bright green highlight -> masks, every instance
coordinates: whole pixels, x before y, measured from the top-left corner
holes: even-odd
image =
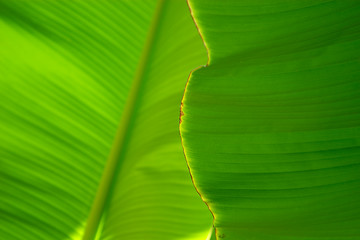
[[[120,167],[109,180],[112,192],[104,193],[104,201],[100,206],[103,225],[100,231],[96,222],[91,229],[90,239],[97,233],[100,239],[192,239],[195,235],[199,239],[206,239],[212,220],[211,216],[192,185],[184,157],[178,130],[178,123],[180,103],[187,77],[192,69],[206,62],[206,52],[184,1],[165,1],[155,35],[150,46],[147,38],[156,7],[156,1],[47,1],[43,0],[29,1],[22,0],[14,1],[0,0],[0,162],[0,212],[0,239],[35,239],[81,239],[88,224],[88,218],[120,120],[127,117],[131,119],[128,128],[119,130],[127,134],[121,149]],[[134,106],[127,110],[129,96],[133,93],[135,75],[140,64],[144,65],[139,92]],[[147,60],[141,59],[145,49],[149,48]]]
[[[267,1],[225,1],[189,0],[193,14],[209,50],[209,65],[193,72],[188,84],[183,102],[183,113],[181,129],[186,156],[197,188],[215,216],[217,239],[237,240],[242,239],[271,240],[360,240],[360,60],[360,1],[285,1],[281,0]]]

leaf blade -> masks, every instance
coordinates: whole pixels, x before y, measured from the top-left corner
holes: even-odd
[[[280,1],[265,2],[237,1],[218,2],[190,1],[193,14],[209,50],[209,65],[193,72],[187,86],[183,102],[183,121],[180,128],[186,155],[197,188],[214,215],[218,238],[237,239],[244,238],[267,239],[356,239],[359,235],[358,203],[359,193],[357,189],[359,182],[358,170],[359,92],[359,64],[357,60],[359,40],[358,22],[359,6],[353,2],[303,1],[284,2]]]
[[[79,1],[74,2],[24,1],[10,2],[1,0],[1,30],[7,38],[2,38],[1,59],[1,116],[1,165],[1,197],[0,208],[2,212],[0,237],[8,239],[54,239],[77,239],[83,235],[84,227],[88,214],[116,129],[118,120],[121,116],[143,45],[149,23],[154,10],[153,1],[141,4],[123,1],[119,2],[110,1],[102,3]],[[172,165],[178,169],[177,180],[185,193],[182,199],[186,199],[206,219],[206,208],[202,210],[203,205],[199,202],[187,176],[186,165],[182,163],[182,151],[180,145],[173,144],[174,153],[166,155],[173,159]],[[186,237],[190,232],[195,233],[204,231],[210,223],[198,223],[203,228],[195,230],[192,226],[177,227],[178,220],[169,218],[170,226],[166,225],[170,231],[168,237]],[[161,104],[173,116],[178,113],[178,106],[172,105],[181,95],[180,89]],[[176,67],[176,78],[170,78],[163,82],[169,85],[172,80],[185,81],[187,72]],[[178,135],[174,134],[178,128],[176,124],[166,124],[171,135],[172,142],[176,142]],[[196,50],[192,56],[195,62],[201,62],[203,52]],[[156,219],[156,212],[152,219],[147,219],[148,223],[165,224]],[[158,83],[156,90],[166,92],[163,85]],[[155,196],[163,201],[162,192],[154,192]],[[196,38],[195,33],[188,46],[192,46]],[[110,238],[114,233],[108,230],[105,237]],[[191,219],[191,213],[188,209],[185,215]],[[143,143],[147,146],[151,149],[151,143]],[[128,171],[139,171],[133,167]],[[174,214],[181,215],[178,209]],[[136,235],[136,228],[131,235]],[[129,208],[130,204],[121,207]]]

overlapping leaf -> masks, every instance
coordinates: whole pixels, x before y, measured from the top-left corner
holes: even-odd
[[[183,101],[183,113],[181,129],[185,151],[196,186],[214,215],[217,239],[300,240],[340,240],[360,238],[360,63],[360,5],[358,1],[224,1],[190,0],[192,12],[209,51],[209,65],[192,72]]]

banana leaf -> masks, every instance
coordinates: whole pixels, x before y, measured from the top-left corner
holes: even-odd
[[[360,22],[360,1],[246,0],[239,1],[189,0],[193,16],[208,50],[208,65],[192,72],[183,98],[181,132],[185,152],[195,185],[214,216],[214,223],[217,239],[239,240],[243,239],[264,240],[351,240],[360,239]]]
[[[157,239],[206,239],[212,223],[211,214],[194,189],[184,157],[178,128],[180,104],[187,78],[191,70],[206,62],[206,50],[198,34],[185,1],[124,1],[20,0],[14,1],[0,0],[0,218],[0,239],[8,240],[71,239]]]

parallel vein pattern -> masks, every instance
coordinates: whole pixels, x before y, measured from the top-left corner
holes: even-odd
[[[214,215],[217,239],[223,239],[330,240],[360,239],[360,61],[360,4],[356,1],[221,1],[189,0],[190,5],[196,22],[209,50],[209,65],[192,73],[188,83],[183,101],[183,113],[181,129],[186,156],[197,188]]]
[[[164,0],[159,0],[155,8],[154,16],[151,22],[149,32],[146,37],[145,46],[142,52],[131,86],[122,115],[109,156],[106,163],[98,188],[89,216],[83,238],[85,240],[92,240],[101,230],[99,227],[101,219],[105,217],[105,213],[114,185],[114,181],[124,160],[124,156],[126,149],[126,143],[131,137],[131,125],[134,120],[134,116],[136,113],[136,108],[139,102],[138,101],[141,95],[141,87],[143,84],[144,76],[149,60],[152,46],[153,46],[155,37],[158,33],[158,26],[163,14]]]
[[[150,239],[164,240],[173,239],[206,239],[212,223],[211,215],[199,197],[194,195],[195,190],[191,183],[181,144],[178,127],[179,111],[181,99],[188,74],[194,67],[206,62],[206,52],[191,18],[186,2],[180,1],[165,1],[162,14],[149,58],[147,69],[144,75],[143,83],[131,131],[131,137],[124,155],[124,160],[118,174],[103,231],[104,239],[133,239],[137,240]],[[188,69],[187,73],[181,69]]]
[[[14,1],[0,0],[0,193],[0,239],[35,239],[81,239],[84,234],[84,229],[115,134],[118,123],[124,112],[124,106],[128,97],[156,5],[155,1],[47,1]],[[104,239],[186,239],[192,236],[205,237],[211,224],[207,210],[193,189],[183,157],[178,131],[178,118],[179,104],[187,76],[191,69],[206,61],[206,54],[192,22],[185,2],[167,1],[168,6],[160,28],[162,32],[158,35],[144,79],[143,93],[136,110],[137,114],[131,127],[133,134],[126,143],[126,155],[123,160],[122,172],[117,176],[112,198],[108,200],[110,210],[98,238]]]

